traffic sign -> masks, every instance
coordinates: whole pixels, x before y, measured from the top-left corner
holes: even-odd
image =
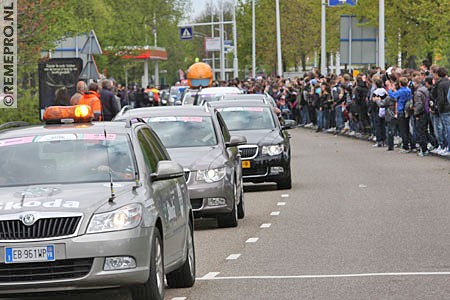
[[[183,40],[191,40],[193,38],[192,27],[181,27],[180,30],[180,38]]]
[[[357,2],[357,0],[328,0],[328,6],[332,7],[341,5],[346,4],[353,6],[355,6]]]

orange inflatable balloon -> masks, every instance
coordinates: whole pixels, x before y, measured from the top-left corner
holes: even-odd
[[[212,68],[207,64],[202,62],[198,62],[190,66],[190,67],[187,72],[187,77],[188,85],[192,88],[208,87],[212,86],[213,74]]]

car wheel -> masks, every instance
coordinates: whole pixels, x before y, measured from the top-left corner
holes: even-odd
[[[151,299],[158,300],[163,300],[165,292],[164,281],[164,267],[163,252],[162,239],[159,230],[155,229],[153,236],[151,253],[150,264],[149,277],[147,281],[143,284],[132,288],[132,300],[147,300]]]
[[[167,283],[169,287],[174,288],[186,288],[194,286],[196,275],[195,248],[194,245],[194,236],[193,232],[192,223],[188,225],[187,248],[186,259],[183,265],[178,269],[166,275]]]
[[[240,197],[240,201],[237,208],[238,210],[238,217],[239,219],[243,219],[245,216],[245,211],[244,194],[244,189],[242,179],[241,182]]]
[[[235,183],[233,193],[234,197],[233,202],[233,208],[231,212],[218,217],[217,220],[218,222],[218,226],[222,228],[231,227],[237,227],[238,223],[238,218],[237,197],[237,186]]]

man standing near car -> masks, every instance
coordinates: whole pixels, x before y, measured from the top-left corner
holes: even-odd
[[[437,73],[439,80],[436,85],[437,87],[437,93],[436,102],[440,117],[444,126],[445,137],[447,146],[440,154],[444,156],[450,156],[450,104],[447,98],[448,93],[450,86],[450,81],[447,76],[447,71],[443,66],[437,69]]]
[[[100,92],[100,98],[102,105],[102,110],[103,120],[106,121],[111,121],[116,114],[120,111],[120,107],[118,105],[114,94],[111,90],[112,88],[111,81],[107,79],[105,79],[101,82],[102,88]]]

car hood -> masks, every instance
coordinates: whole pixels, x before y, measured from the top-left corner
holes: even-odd
[[[232,131],[231,134],[234,135],[238,135],[245,136],[247,140],[247,144],[252,145],[266,145],[277,144],[282,143],[284,139],[283,138],[278,130],[264,129],[266,130],[252,130]]]
[[[44,212],[82,212],[86,215],[90,215],[102,206],[106,205],[111,194],[110,183],[101,182],[99,183],[90,183],[43,185],[4,187],[0,189],[0,215],[17,213],[25,211]],[[114,183],[116,197],[119,198],[122,194],[130,192],[133,183],[127,182],[125,183]]]
[[[222,154],[222,149],[216,146],[214,147],[203,147],[181,148],[173,148],[167,149],[172,159],[182,165],[183,167],[193,171],[204,169],[208,169],[210,167],[214,165],[214,164]]]

